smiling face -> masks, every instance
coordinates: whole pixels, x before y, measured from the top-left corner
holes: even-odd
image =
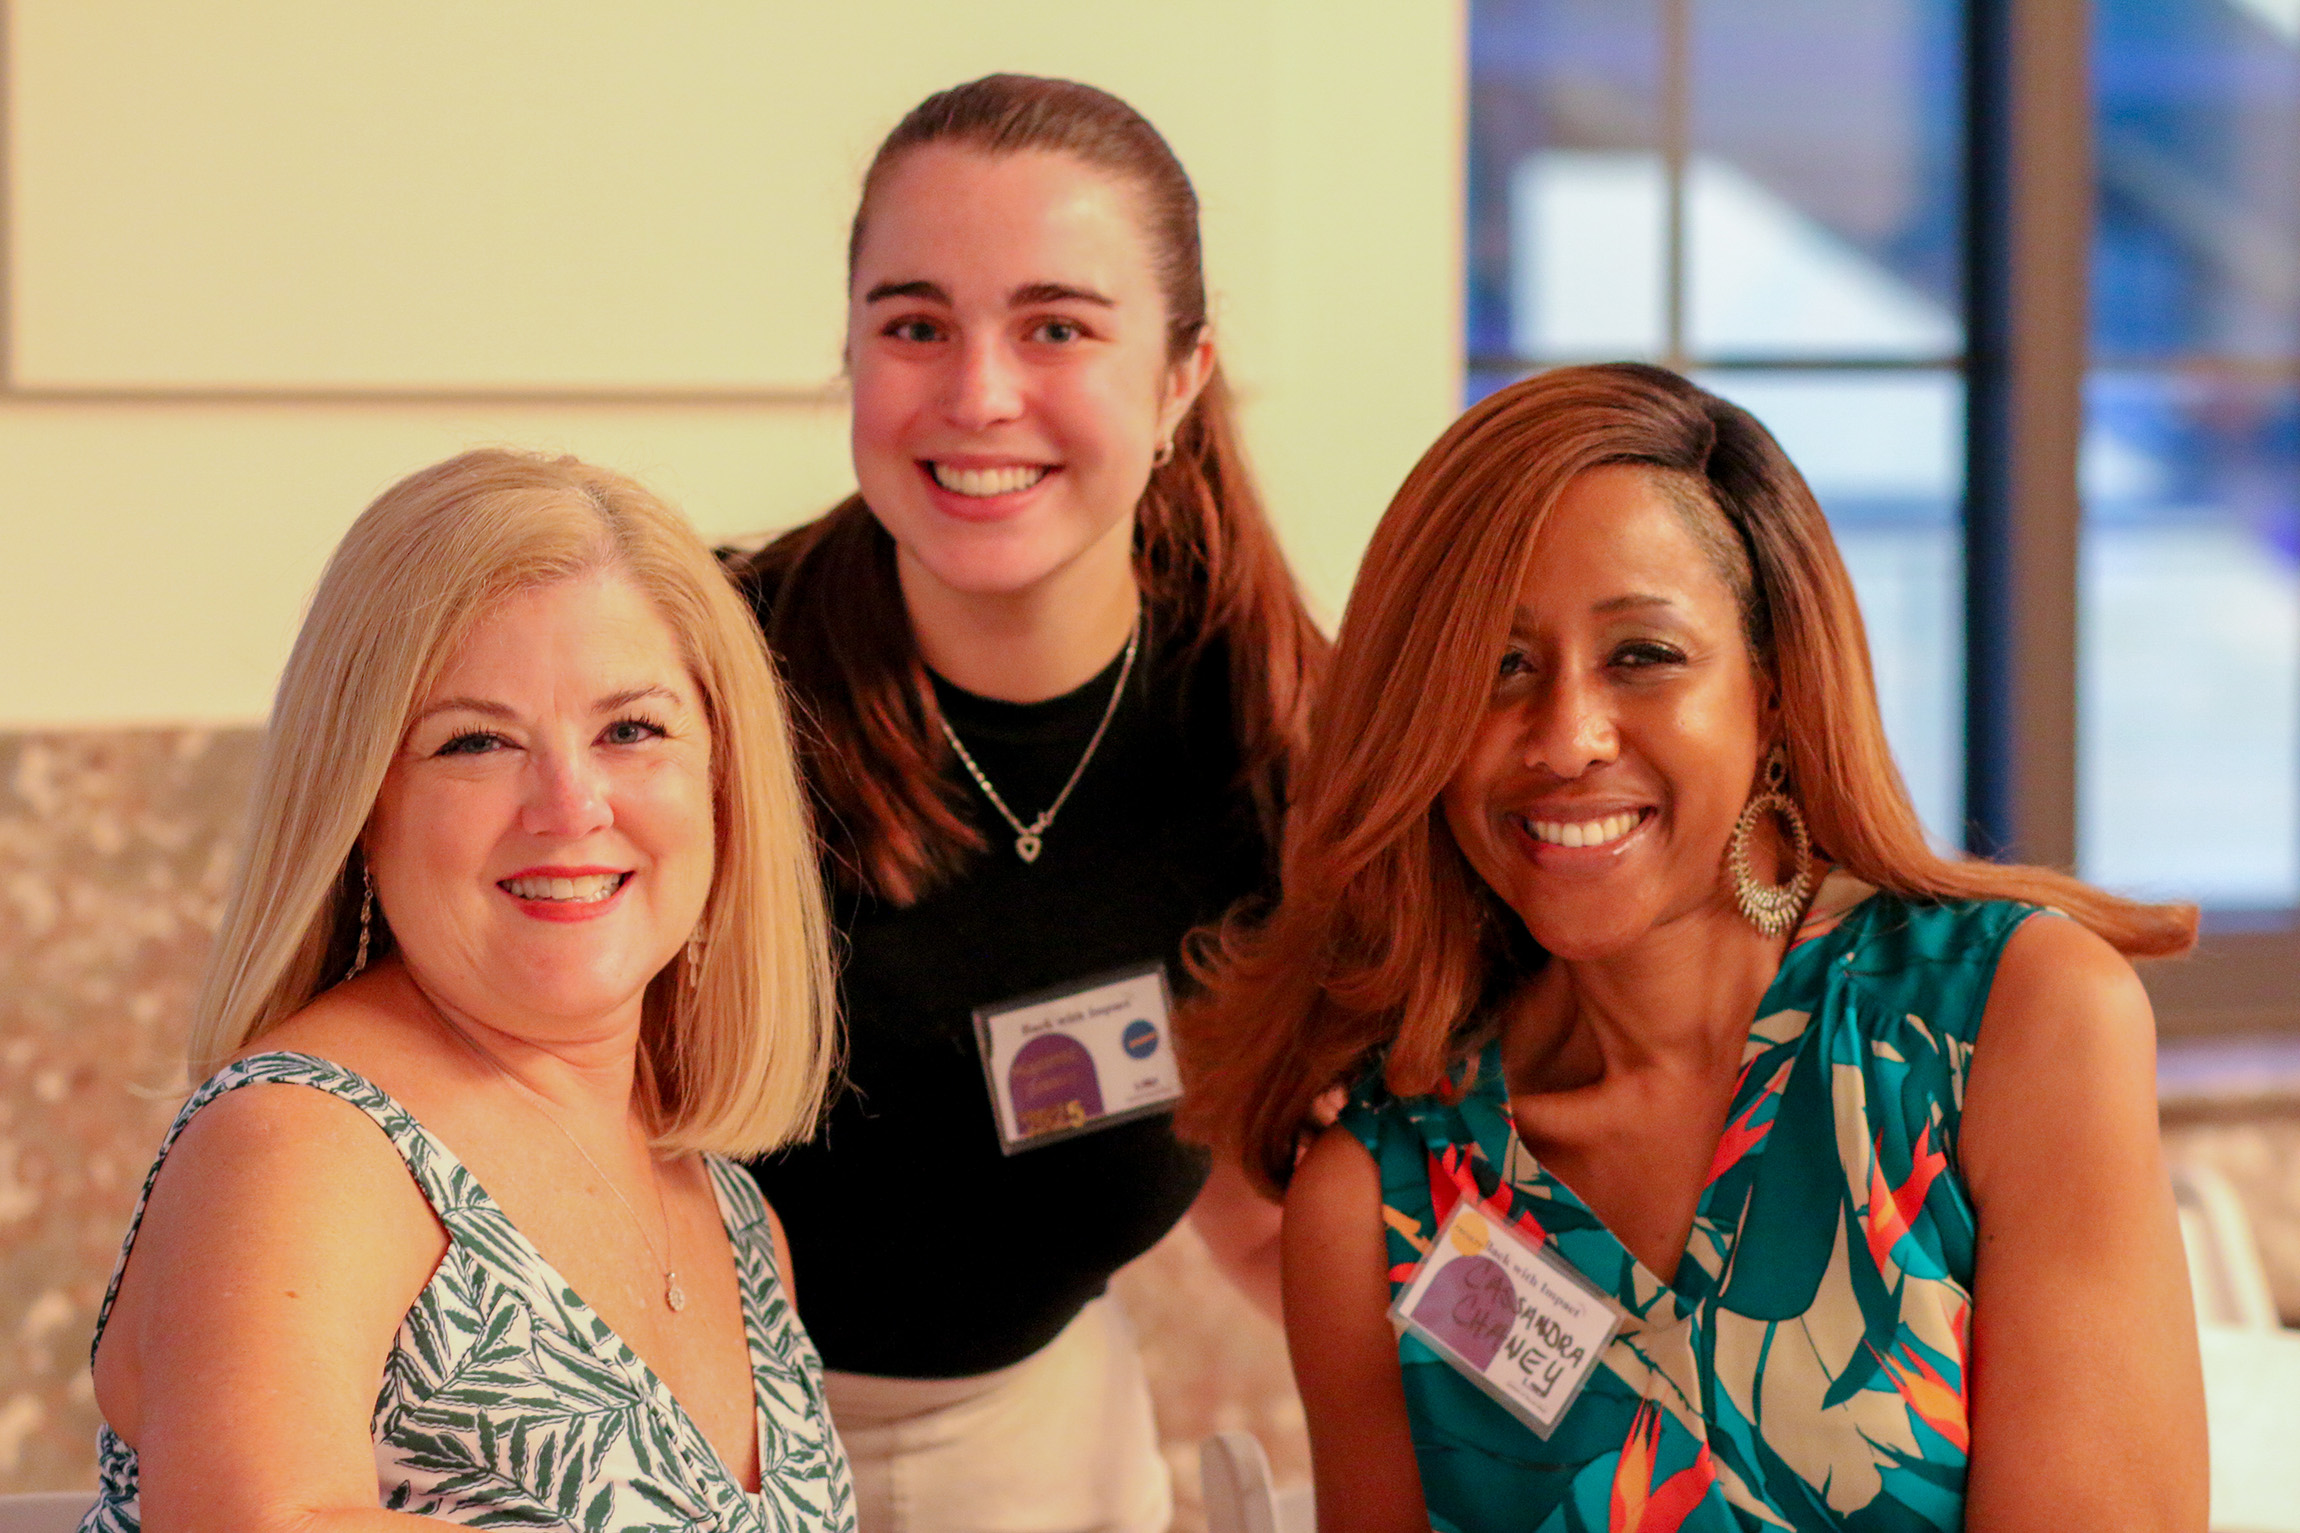
[[[869,202],[851,284],[847,354],[853,389],[852,447],[861,494],[898,544],[906,580],[925,577],[962,596],[1022,593],[1084,561],[1124,568],[1131,562],[1133,516],[1160,444],[1170,438],[1212,368],[1211,343],[1203,339],[1177,364],[1168,353],[1167,315],[1135,191],[1124,182],[1062,152],[1030,151],[993,155],[942,143],[910,150],[877,185]]]
[[[1445,821],[1471,865],[1549,952],[1569,961],[1624,953],[1655,928],[1691,917],[1739,921],[1720,868],[1731,831],[1750,793],[1771,723],[1766,685],[1747,647],[1734,594],[1672,503],[1645,469],[1607,465],[1571,480],[1539,535],[1508,646],[1495,666],[1492,696],[1467,753],[1441,796]]]
[[[699,693],[677,638],[647,599],[619,574],[582,577],[512,596],[484,617],[457,649],[420,705],[389,770],[361,842],[380,902],[409,972],[442,1006],[488,1025],[541,1038],[572,1039],[637,1022],[646,983],[677,954],[700,918],[713,877],[714,845],[710,736]]]

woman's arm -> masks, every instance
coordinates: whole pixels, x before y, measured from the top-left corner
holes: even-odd
[[[1282,1325],[1280,1207],[1257,1194],[1238,1167],[1220,1158],[1190,1211],[1191,1221],[1219,1267],[1238,1289],[1269,1319]]]
[[[2002,955],[1973,1056],[1963,1117],[1961,1157],[1979,1214],[1970,1387],[1971,1458],[1966,1525],[1980,1533],[2089,1527],[2128,1530],[2204,1530],[2207,1511],[2207,1444],[2197,1337],[2177,1219],[2160,1153],[2155,1097],[2153,1016],[2132,967],[2099,938],[2069,920],[2040,916],[2017,930]]]
[[[1299,1165],[1286,1195],[1282,1234],[1284,1307],[1290,1353],[1310,1432],[1319,1529],[1324,1533],[1425,1533],[1429,1525],[1412,1444],[1394,1334],[1387,1320],[1389,1289],[1378,1167],[1362,1145],[1344,1129],[1328,1128]]]
[[[388,1352],[405,1313],[446,1250],[447,1238],[391,1145],[357,1108],[316,1091],[287,1084],[236,1089],[202,1110],[178,1139],[155,1186],[94,1371],[99,1403],[115,1432],[137,1451],[144,1527],[151,1533],[384,1533],[425,1520],[378,1509],[371,1419]]]

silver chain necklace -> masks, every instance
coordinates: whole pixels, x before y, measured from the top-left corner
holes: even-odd
[[[674,1313],[682,1311],[688,1303],[676,1271],[670,1266],[628,1198],[544,1101],[540,1093],[519,1079],[448,1017],[424,994],[426,1004],[449,1031],[517,1091],[560,1133],[623,1207],[662,1277],[664,1303]],[[650,1149],[649,1167],[665,1231],[665,1245],[670,1241],[671,1231],[659,1170]]]
[[[1131,628],[1118,675],[1105,711],[1076,766],[1049,806],[1027,826],[1004,801],[938,708],[935,714],[942,733],[986,798],[1016,833],[1013,850],[1025,863],[1033,863],[1043,848],[1043,838],[1098,749],[1120,703],[1139,645],[1142,623],[1139,611]]]

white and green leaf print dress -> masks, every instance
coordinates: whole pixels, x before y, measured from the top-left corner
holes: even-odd
[[[849,1469],[824,1405],[820,1364],[776,1271],[764,1204],[748,1174],[720,1157],[705,1158],[737,1267],[755,1387],[762,1490],[746,1492],[659,1378],[572,1290],[450,1151],[391,1097],[355,1073],[310,1055],[278,1052],[249,1057],[215,1074],[185,1104],[160,1149],[122,1248],[123,1267],[160,1165],[192,1117],[227,1091],[254,1083],[289,1083],[319,1089],[361,1108],[389,1137],[450,1236],[448,1253],[406,1314],[388,1358],[371,1420],[381,1506],[463,1525],[634,1533],[638,1530],[726,1530],[730,1533],[854,1533]],[[99,1433],[101,1490],[81,1533],[133,1533],[140,1525],[137,1455],[105,1426]],[[117,1269],[97,1323],[98,1342],[118,1288]]]

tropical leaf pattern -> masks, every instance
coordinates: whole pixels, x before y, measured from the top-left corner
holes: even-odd
[[[364,1110],[390,1138],[452,1238],[448,1253],[401,1323],[371,1419],[381,1507],[468,1526],[609,1533],[817,1533],[853,1533],[855,1515],[848,1467],[824,1403],[820,1365],[776,1270],[766,1212],[754,1182],[734,1163],[708,1156],[708,1169],[737,1265],[756,1392],[762,1490],[745,1491],[664,1384],[556,1273],[453,1154],[395,1101],[363,1078],[315,1056],[281,1052],[251,1056],[214,1075],[187,1101],[160,1149],[122,1246],[123,1267],[161,1163],[196,1112],[230,1090],[256,1083],[295,1083],[330,1093]],[[80,1533],[134,1533],[140,1525],[136,1455],[105,1426],[99,1433],[100,1494]],[[119,1284],[117,1268],[98,1320],[99,1342]]]
[[[1667,1284],[1636,1261],[1568,1187],[1540,1167],[1514,1134],[1497,1042],[1486,1046],[1447,1095],[1392,1099],[1374,1071],[1356,1089],[1342,1120],[1379,1163],[1393,1291],[1402,1290],[1435,1232],[1464,1196],[1549,1247],[1612,1297],[1627,1318],[1577,1401],[1545,1442],[1409,1333],[1398,1344],[1424,1495],[1439,1533],[1737,1533],[1760,1528],[1815,1533],[1941,1533],[1961,1527],[1968,1448],[1966,1409],[1975,1218],[1956,1160],[1965,1073],[1997,960],[2012,931],[2036,909],[2007,903],[1919,904],[1854,885],[1836,913],[1801,930],[1762,1002],[1687,1250]]]

